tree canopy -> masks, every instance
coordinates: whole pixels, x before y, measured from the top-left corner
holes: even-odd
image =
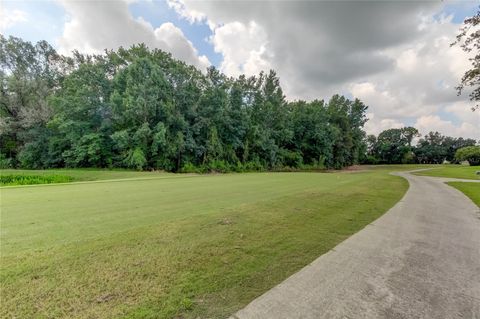
[[[415,146],[413,142],[414,139],[420,137],[418,130],[412,127],[405,127],[396,129],[389,129],[382,132],[377,137],[373,135],[367,136],[367,156],[364,158],[366,163],[396,164],[417,163],[440,164],[445,161],[455,163],[466,160],[461,158],[456,155],[457,151],[464,148],[475,147],[476,140],[469,138],[457,138],[443,135],[438,132],[431,132],[419,139]]]
[[[151,50],[142,44],[94,55],[86,55],[76,52],[70,57],[61,56],[45,41],[33,44],[17,38],[0,36],[1,89],[0,100],[0,161],[2,166],[33,168],[68,167],[117,167],[174,171],[218,171],[293,168],[340,168],[357,163],[362,160],[366,150],[364,127],[367,106],[357,99],[351,100],[336,94],[328,100],[300,101],[287,101],[276,73],[271,71],[253,76],[228,77],[212,67],[204,72],[173,58],[170,54],[157,49]]]

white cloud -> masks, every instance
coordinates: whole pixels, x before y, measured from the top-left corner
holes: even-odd
[[[142,18],[134,19],[129,11],[127,2],[109,1],[62,1],[61,3],[70,17],[65,24],[63,34],[58,40],[60,53],[69,54],[74,48],[81,52],[98,53],[106,49],[115,49],[121,46],[128,47],[134,44],[144,43],[151,48],[158,48],[170,52],[175,57],[204,70],[210,63],[206,56],[199,56],[198,52],[191,42],[187,39],[181,30],[170,22],[164,23],[156,29],[148,22]]]
[[[377,135],[381,132],[388,129],[395,128],[401,128],[407,125],[397,120],[390,118],[379,118],[374,115],[376,114],[371,113],[367,113],[368,122],[366,123],[365,128],[368,134],[372,134]]]
[[[363,100],[369,107],[369,122],[366,127],[368,133],[377,133],[381,130],[416,123],[423,134],[431,130],[439,130],[444,134],[478,136],[478,117],[468,115],[471,107],[466,95],[457,98],[455,88],[464,72],[470,65],[467,55],[457,46],[451,47],[460,26],[452,22],[452,17],[441,13],[445,3],[416,1],[354,2],[335,1],[321,2],[247,2],[231,1],[219,2],[170,0],[176,2],[173,6],[183,17],[189,17],[190,21],[206,21],[214,33],[211,39],[216,51],[223,54],[221,69],[228,74],[250,73],[268,67],[275,69],[278,73],[287,96],[291,99],[327,98],[334,93],[350,94]]]
[[[461,121],[469,123],[473,125],[476,125],[480,133],[480,112],[473,112],[468,108],[472,106],[471,105],[470,103],[462,102],[458,102],[456,103],[450,104],[449,106],[445,107],[445,112],[450,113],[455,117]]]
[[[180,0],[166,0],[169,7],[173,9],[178,13],[180,14],[180,16],[186,19],[191,23],[199,22],[205,20],[206,18],[205,14],[201,12],[191,9],[187,9],[184,3]]]
[[[263,28],[256,23],[252,21],[247,24],[239,22],[232,22],[214,28],[214,33],[210,39],[215,51],[222,54],[224,58],[220,66],[221,71],[233,76],[237,76],[241,74],[253,75],[258,73],[263,70],[268,71],[271,67],[268,61],[270,57],[266,52],[267,36]]]
[[[19,23],[28,21],[27,17],[27,13],[23,11],[17,9],[13,10],[9,10],[0,8],[0,32],[4,32],[6,30]]]
[[[457,84],[461,76],[469,66],[468,57],[459,47],[449,47],[459,27],[446,18],[439,20],[431,20],[423,26],[424,34],[410,42],[396,47],[385,50],[386,54],[396,60],[395,67],[391,72],[386,72],[370,77],[368,85],[355,83],[351,85],[351,93],[363,100],[370,106],[370,110],[379,118],[394,118],[400,122],[411,121],[416,121],[417,127],[423,135],[432,130],[437,130],[444,134],[458,136],[463,134],[467,137],[478,137],[480,133],[479,111],[474,114],[470,110],[472,103],[468,102],[466,96],[458,97],[454,88]]]
[[[438,115],[429,115],[418,118],[414,126],[421,132],[425,133],[430,131],[447,132],[450,136],[459,137],[464,137],[469,138],[480,139],[480,132],[479,125],[474,125],[468,122],[464,122],[459,125],[454,125],[452,121],[446,120],[441,119]]]

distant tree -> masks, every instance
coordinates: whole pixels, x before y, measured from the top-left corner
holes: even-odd
[[[470,58],[472,64],[472,68],[465,72],[457,89],[459,96],[466,87],[471,87],[472,91],[469,96],[471,101],[473,101],[476,105],[472,107],[472,111],[480,107],[480,44],[480,9],[475,15],[464,20],[464,24],[456,38],[456,41],[451,45],[459,45],[467,53],[473,52],[474,56]]]
[[[476,166],[480,165],[480,146],[467,146],[469,147],[464,147],[457,150],[455,156],[456,160],[461,161],[468,161],[471,166]]]
[[[475,146],[477,142],[473,139],[469,138],[461,138],[463,137],[458,138],[450,137],[446,136],[443,141],[442,145],[446,150],[446,155],[445,160],[451,162],[456,162],[455,155],[456,151],[461,148],[469,146]]]
[[[378,135],[378,139],[373,136],[367,136],[369,163],[411,163],[415,161],[412,144],[413,139],[418,136],[418,129],[411,127],[406,127],[402,128],[397,128],[385,130]]]
[[[415,137],[419,137],[420,136],[419,132],[416,128],[412,127],[405,127],[401,129],[402,138],[406,141],[409,147],[413,146],[412,145],[412,142]]]
[[[442,163],[443,161],[456,162],[455,152],[459,149],[468,146],[473,146],[477,143],[474,139],[454,138],[455,137],[444,136],[437,132],[429,132],[424,138],[420,139],[414,151],[420,163]]]
[[[438,132],[430,132],[421,139],[420,139],[416,147],[415,152],[420,163],[440,164],[446,159],[447,155],[447,150],[444,146],[445,137]]]

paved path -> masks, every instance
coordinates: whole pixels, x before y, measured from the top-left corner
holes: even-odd
[[[404,198],[380,218],[257,299],[231,317],[236,319],[355,318],[458,318],[480,319],[480,212],[478,207],[459,191],[443,183],[446,179],[418,176],[405,173],[396,173],[409,181],[410,187]]]

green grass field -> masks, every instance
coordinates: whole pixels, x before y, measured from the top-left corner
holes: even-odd
[[[480,166],[451,165],[442,165],[429,170],[415,173],[415,174],[425,176],[447,177],[450,178],[473,179],[480,179],[480,175],[476,175],[476,171],[480,171]]]
[[[102,182],[40,185],[1,188],[1,275],[2,303],[0,315],[4,318],[225,318],[381,215],[401,198],[409,185],[401,178],[387,174],[387,169],[330,173],[257,173],[214,175],[173,175],[148,173],[82,170],[61,173],[107,180]],[[116,178],[134,178],[129,180],[107,181]]]

